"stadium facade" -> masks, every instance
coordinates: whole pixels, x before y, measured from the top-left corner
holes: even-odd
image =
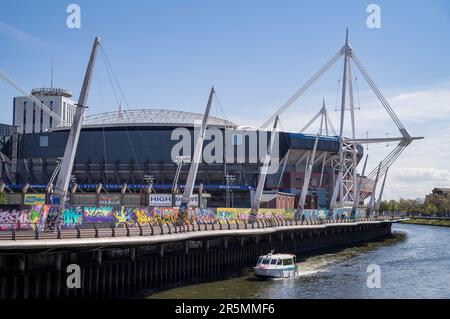
[[[139,203],[135,201],[134,205],[148,204],[148,196],[149,180],[151,179],[154,192],[164,194],[171,193],[177,169],[180,165],[179,187],[182,191],[189,168],[189,162],[182,165],[173,161],[172,150],[178,141],[172,137],[175,129],[184,128],[193,133],[196,124],[202,120],[201,114],[168,110],[143,109],[104,113],[86,117],[81,133],[74,166],[72,184],[77,184],[77,191],[73,194],[72,199],[92,196],[101,182],[101,192],[112,194],[121,192],[123,185],[127,184],[127,193],[140,194]],[[3,126],[0,149],[3,155],[1,174],[1,179],[10,192],[45,192],[60,159],[63,155],[70,127],[49,128],[25,133],[10,126]],[[250,207],[253,192],[256,187],[262,160],[259,156],[253,163],[249,158],[248,135],[257,131],[250,127],[241,127],[231,122],[215,117],[210,117],[207,125],[232,135],[223,134],[223,138],[232,137],[232,145],[237,148],[244,143],[245,159],[238,158],[237,152],[233,152],[234,160],[221,163],[200,163],[196,183],[196,190],[202,184],[208,196],[208,206],[213,207]],[[306,163],[313,148],[316,136],[286,132],[279,132],[278,146],[279,168],[277,172],[268,176],[265,189],[298,196],[303,185]],[[329,204],[336,175],[332,165],[339,151],[339,137],[321,136],[318,143],[315,164],[309,187],[307,206],[314,208],[325,207]],[[358,145],[358,161],[362,158],[363,148]],[[73,204],[89,204],[79,200]],[[211,141],[205,141],[205,149]],[[192,146],[191,155],[194,145],[194,138],[192,138]],[[260,154],[266,151],[257,149]]]

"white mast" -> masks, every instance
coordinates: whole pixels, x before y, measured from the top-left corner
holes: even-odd
[[[186,212],[193,193],[195,182],[197,175],[199,165],[202,158],[202,153],[207,124],[212,103],[213,97],[215,93],[214,87],[212,87],[210,92],[208,101],[206,109],[204,114],[201,128],[195,146],[194,154],[191,163],[190,168],[182,198],[180,206],[179,217],[180,220],[184,220],[186,216]]]
[[[301,219],[303,212],[308,191],[311,177],[314,164],[315,160],[316,152],[319,140],[320,133],[320,129],[319,132],[316,137],[312,153],[310,158],[308,162],[307,168],[305,172],[305,176],[303,185],[298,205],[297,213],[296,215]]]
[[[380,172],[382,167],[382,163],[381,161],[378,167],[377,174],[375,179],[373,188],[371,198],[368,205],[368,208],[371,212],[375,207],[375,202],[376,194],[376,190],[380,175]]]
[[[381,188],[379,196],[375,209],[378,213],[379,212],[381,204],[382,198],[384,191],[386,181],[388,173],[389,167],[386,171]]]
[[[340,203],[342,204],[344,199],[343,179],[344,171],[344,139],[343,134],[345,115],[346,96],[347,86],[347,75],[349,59],[351,53],[351,49],[349,45],[349,37],[348,30],[347,28],[346,37],[346,42],[344,48],[344,65],[342,86],[341,107],[340,121],[339,142],[339,168],[338,177],[334,188],[332,197],[330,205],[330,211],[334,210],[339,192],[340,197],[339,198]]]
[[[360,194],[362,185],[362,181],[364,177],[368,159],[368,155],[366,155],[366,157],[361,175],[360,174],[360,179],[356,186],[355,193],[354,198],[355,196],[355,198],[352,209],[352,217],[355,217],[356,211],[357,208],[360,202]]]
[[[261,201],[263,191],[266,180],[269,165],[271,160],[271,156],[275,142],[277,125],[280,117],[276,116],[270,138],[270,142],[268,150],[263,162],[260,175],[252,204],[251,215],[252,218],[255,218],[259,212]]]
[[[61,164],[60,170],[56,184],[54,196],[55,199],[59,199],[62,207],[64,207],[67,193],[76,153],[81,129],[84,119],[84,113],[86,105],[96,57],[97,50],[99,45],[99,37],[96,36],[92,49],[84,80],[72,125]]]

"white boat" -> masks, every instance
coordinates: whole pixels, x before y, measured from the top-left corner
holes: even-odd
[[[298,265],[296,265],[296,256],[291,254],[273,254],[272,253],[259,257],[257,264],[254,268],[255,276],[265,278],[292,278],[297,276],[300,270]]]

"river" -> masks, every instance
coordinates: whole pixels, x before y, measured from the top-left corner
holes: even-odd
[[[307,257],[300,259],[301,275],[293,279],[268,281],[255,281],[250,272],[244,273],[241,277],[209,283],[192,285],[168,290],[152,295],[146,298],[175,298],[179,299],[190,298],[206,298],[229,299],[244,298],[298,299],[309,298],[319,299],[364,298],[450,298],[450,228],[417,225],[395,224],[393,228],[393,238],[383,241],[352,248],[347,248],[325,254]],[[380,266],[380,288],[369,289],[367,285],[367,279],[369,275],[367,267],[372,264]]]

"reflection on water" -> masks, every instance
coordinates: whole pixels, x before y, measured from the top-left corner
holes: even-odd
[[[412,225],[393,225],[394,237],[385,241],[342,250],[322,255],[303,258],[299,255],[299,261],[302,273],[299,277],[291,279],[264,281],[255,280],[250,272],[241,277],[217,282],[194,285],[173,289],[149,296],[148,298],[216,298],[220,299],[251,298],[286,298],[290,299],[311,298],[450,298],[450,228]],[[368,275],[366,267],[371,264],[378,264],[381,269],[381,289],[368,289],[366,283]]]

